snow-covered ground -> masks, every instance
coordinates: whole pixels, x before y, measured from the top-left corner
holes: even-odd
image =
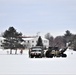
[[[18,54],[16,55],[15,56],[14,51],[12,55],[11,55],[5,50],[1,50],[0,48],[0,75],[3,74],[3,75],[6,74],[19,74],[23,75],[21,74],[30,75],[41,75],[39,74],[46,75],[53,75],[58,74],[56,75],[61,74],[65,74],[76,75],[76,52],[71,50],[67,50],[65,53],[68,55],[67,58],[60,58],[62,57],[58,58],[54,57],[56,58],[29,58],[28,55],[28,50],[25,50],[23,55],[20,54],[18,50]]]

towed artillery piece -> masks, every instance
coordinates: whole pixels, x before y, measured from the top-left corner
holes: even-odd
[[[57,47],[49,47],[45,54],[45,56],[49,58],[58,57],[67,57],[67,56],[64,52],[66,51],[68,47],[61,49],[60,49]]]

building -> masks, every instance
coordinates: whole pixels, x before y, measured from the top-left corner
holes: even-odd
[[[36,46],[38,39],[38,35],[37,37],[29,38],[22,38],[25,40],[24,43],[26,48],[30,48]],[[45,39],[46,38],[40,37],[42,38],[43,46],[47,48],[49,47],[49,40]]]
[[[25,48],[28,48],[26,49],[36,46],[38,40],[38,36],[34,37],[23,37],[24,42],[21,43],[25,45]],[[46,39],[42,37],[41,36],[44,47],[48,48],[49,44],[49,40]],[[2,48],[1,44],[2,46],[2,42],[5,42],[3,40],[5,39],[2,37],[0,37],[0,48]]]
[[[2,49],[2,43],[4,42],[4,38],[2,37],[0,37],[0,49]]]

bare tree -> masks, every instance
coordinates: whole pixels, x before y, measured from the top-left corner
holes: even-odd
[[[56,46],[60,48],[64,48],[66,46],[65,39],[64,40],[63,36],[57,36],[54,40],[54,46]]]
[[[49,46],[52,47],[54,46],[54,37],[50,35],[52,34],[48,33],[45,35],[45,38],[49,40]]]
[[[45,38],[49,40],[51,36],[50,33],[47,33],[45,36]]]

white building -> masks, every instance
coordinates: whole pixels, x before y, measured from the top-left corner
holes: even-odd
[[[23,37],[24,41],[25,42],[21,43],[25,45],[25,48],[30,48],[36,46],[38,40],[38,36],[36,37],[31,38],[33,37],[30,38],[24,38]],[[49,41],[46,39],[41,37],[42,39],[42,40],[44,47],[48,48],[49,44]],[[3,48],[1,46],[4,39],[3,37],[0,37],[0,48]]]
[[[4,42],[4,38],[2,37],[0,37],[0,49],[2,49],[2,43]]]
[[[39,37],[36,37],[32,38],[22,38],[25,40],[24,43],[26,47],[26,48],[30,48],[36,46],[37,42]],[[40,37],[42,38],[43,46],[47,48],[49,47],[49,40],[45,39],[46,38]]]

